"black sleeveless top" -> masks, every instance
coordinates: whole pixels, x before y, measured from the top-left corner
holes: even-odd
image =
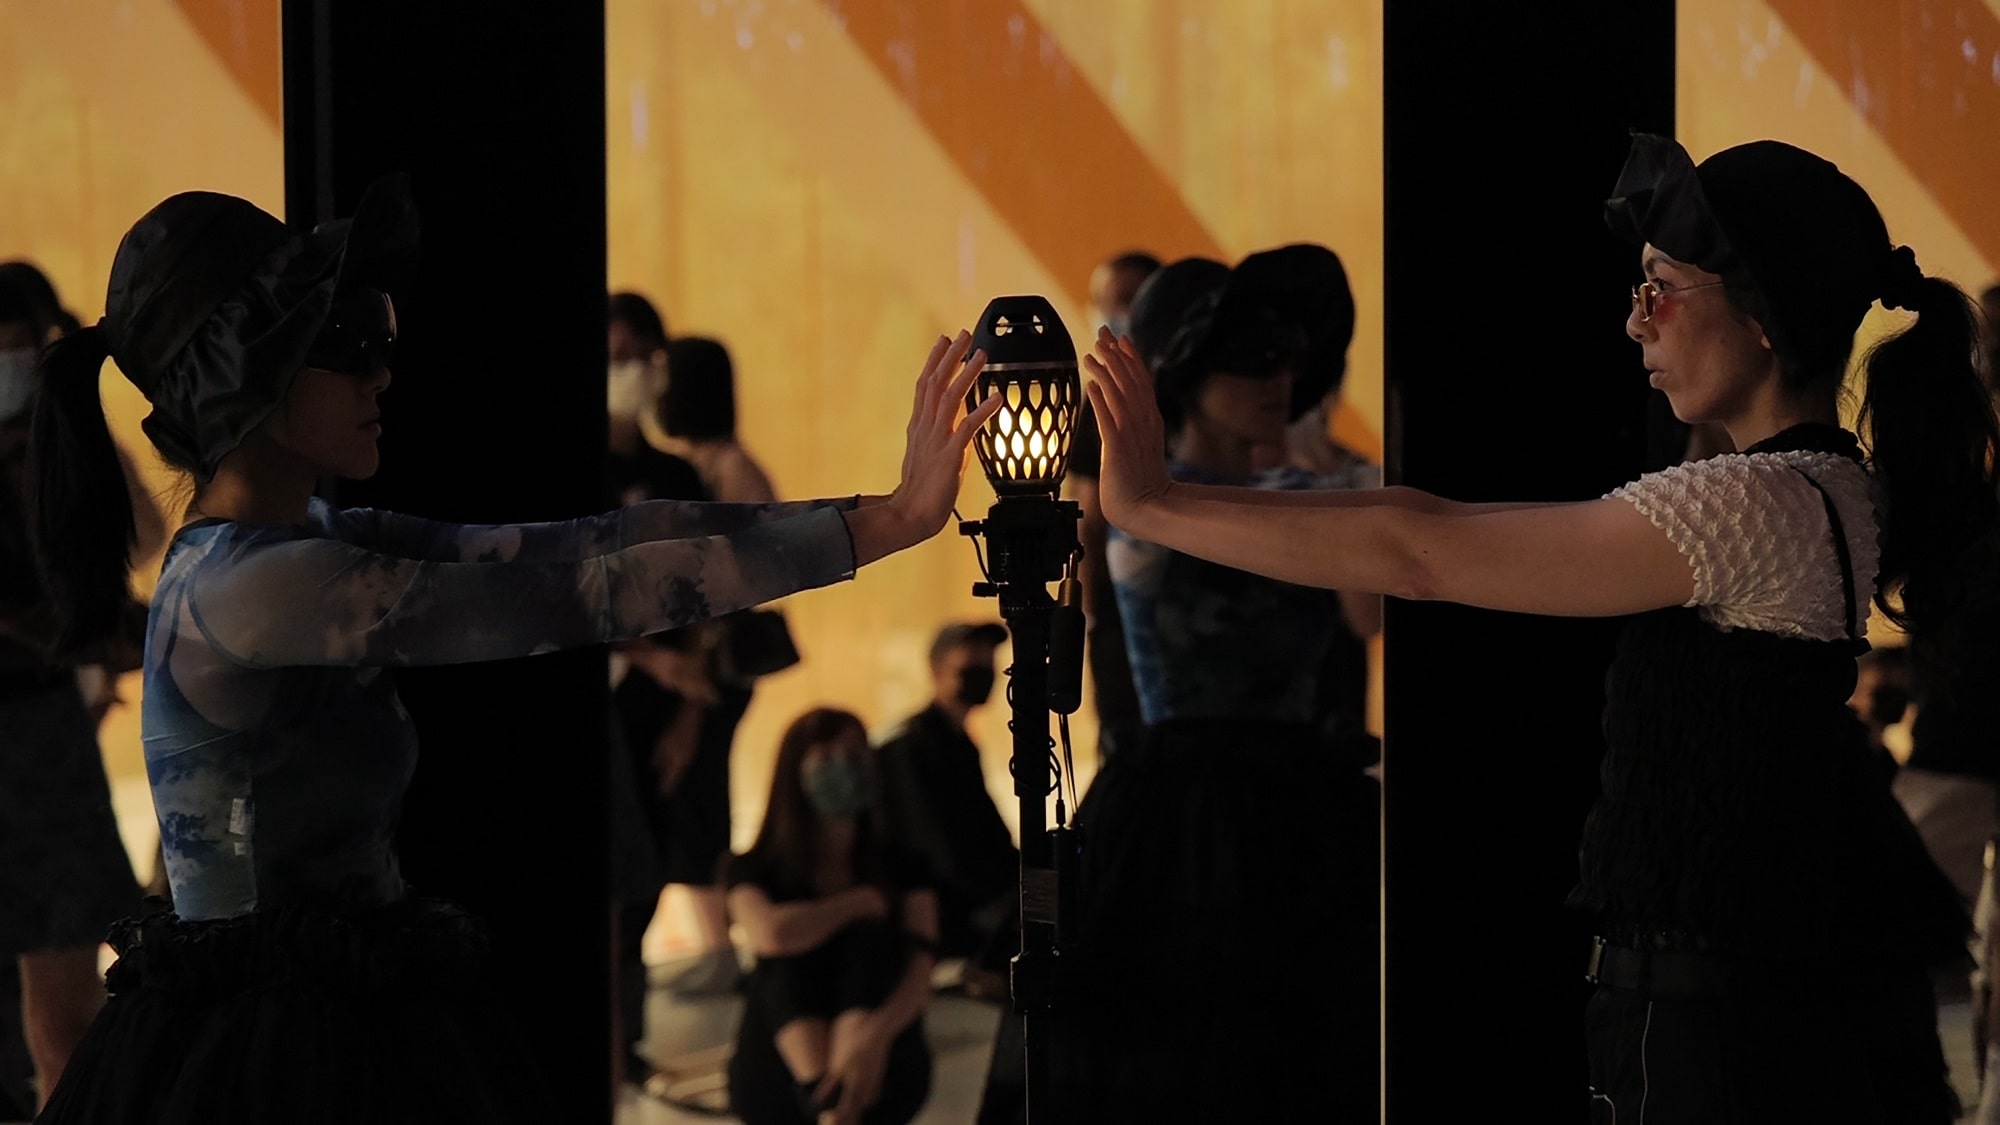
[[[1599,913],[1604,930],[1668,935],[1698,948],[1838,964],[1891,958],[1925,960],[1961,952],[1970,920],[1893,796],[1859,719],[1847,706],[1856,682],[1860,632],[1850,620],[1848,640],[1826,642],[1742,629],[1723,631],[1702,620],[1694,607],[1677,607],[1637,615],[1624,628],[1607,679],[1601,797],[1586,822],[1580,850],[1581,877],[1569,904]],[[1745,452],[1822,451],[1860,457],[1852,436],[1832,427],[1802,425]],[[1827,504],[1848,585],[1853,583],[1837,513]]]

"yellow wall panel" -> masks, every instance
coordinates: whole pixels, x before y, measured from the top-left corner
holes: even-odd
[[[1727,146],[1762,138],[1782,140],[1806,148],[1836,163],[1870,193],[1882,211],[1893,239],[1913,246],[1924,269],[1974,290],[2000,275],[2000,262],[1982,254],[1962,226],[1933,194],[1928,185],[1902,161],[1869,119],[1856,109],[1840,77],[1828,74],[1775,9],[1762,0],[1683,0],[1679,6],[1677,111],[1679,137],[1696,160]],[[1901,8],[1911,19],[1921,16],[1921,4]],[[1896,98],[1892,89],[1877,91],[1877,97]],[[2000,138],[2000,121],[1995,121],[1989,135]],[[1885,315],[1879,308],[1872,315],[1878,321]]]
[[[0,259],[27,258],[43,267],[72,311],[89,324],[101,315],[111,259],[124,232],[145,210],[174,192],[203,188],[238,195],[283,216],[282,136],[266,107],[213,52],[179,7],[163,0],[68,0],[63,4],[0,0],[0,196]],[[103,386],[114,435],[134,456],[155,492],[168,493],[171,481],[137,426],[147,407],[137,390],[107,366]],[[129,706],[114,709],[101,732],[106,761],[115,781],[143,776],[137,721],[137,676],[123,686]],[[135,587],[148,592],[157,571],[157,552],[136,567]],[[275,0],[239,4],[254,25]],[[226,21],[228,3],[204,3],[208,17]]]
[[[1380,6],[1264,1],[1248,4],[976,0],[947,9],[906,2],[653,3],[614,0],[607,6],[611,284],[655,297],[673,332],[717,335],[736,356],[744,434],[787,496],[885,488],[893,481],[910,379],[932,335],[969,324],[992,295],[1038,291],[1057,301],[1081,345],[1095,327],[1080,298],[1091,262],[1129,246],[1233,258],[1280,241],[1311,240],[1333,245],[1347,263],[1361,308],[1350,386],[1360,440],[1380,434]],[[791,599],[806,662],[766,683],[742,728],[734,770],[739,842],[755,830],[777,733],[805,706],[834,701],[881,725],[922,704],[928,690],[922,655],[931,631],[950,617],[995,613],[968,593],[976,573],[968,543],[952,534],[864,573],[856,584]],[[994,796],[1012,819],[1005,718],[997,703],[975,722]],[[1143,183],[1123,214],[1102,207],[1119,166]],[[1081,785],[1090,780],[1094,735],[1087,705],[1075,726]],[[976,517],[991,500],[974,467],[961,510]],[[1070,179],[1071,195],[1049,194],[1049,166]],[[1108,170],[1101,152],[1123,153]]]
[[[1079,178],[1093,143],[1110,134],[1172,194],[1131,214],[1132,230],[1176,229],[1158,241],[1117,232],[1097,243],[1060,207],[1022,210],[1003,169],[968,159],[949,117],[927,112],[921,87],[900,81],[896,51],[964,42],[965,28],[932,24],[931,39],[904,41],[893,22],[936,14],[901,1],[873,4],[611,0],[607,6],[609,284],[653,296],[676,332],[711,334],[729,343],[739,364],[744,434],[788,495],[888,488],[894,480],[910,383],[933,334],[969,324],[992,295],[1037,291],[1061,302],[1081,343],[1091,331],[1078,264],[1135,244],[1172,256],[1204,248],[1231,258],[1284,240],[1324,241],[1346,259],[1361,308],[1350,387],[1358,438],[1380,433],[1380,6],[1264,0],[1232,7],[1186,1],[981,0],[962,10],[1021,35],[1014,62],[1030,66],[1058,54],[1067,92],[1027,91],[1040,116],[1022,123],[1070,147],[1066,174]],[[274,111],[276,0],[76,0],[59,6],[0,0],[0,254],[36,259],[86,320],[99,314],[111,252],[130,220],[166,194],[193,187],[232,192],[282,214],[282,143]],[[969,593],[976,571],[969,543],[952,534],[867,571],[857,583],[790,601],[806,663],[769,681],[744,726],[736,784],[740,838],[754,828],[777,731],[804,706],[839,702],[880,725],[919,705],[928,691],[922,653],[940,621],[995,612]],[[1004,714],[998,702],[976,723],[994,793],[1011,816]],[[979,68],[996,60],[951,48],[959,57],[917,60],[960,100],[986,90]],[[144,403],[115,375],[106,379],[115,432],[151,464],[136,425]],[[1087,706],[1075,727],[1085,785],[1095,738]],[[992,498],[973,468],[961,510],[977,517]],[[136,747],[136,732],[114,721],[107,745]],[[137,756],[113,753],[129,773]]]
[[[1079,78],[1095,86],[1142,149],[1180,189],[1184,199],[1232,260],[1256,249],[1291,241],[1318,241],[1336,250],[1347,268],[1357,301],[1357,326],[1344,398],[1377,442],[1382,431],[1382,219],[1381,2],[1339,3],[1328,0],[1249,0],[1225,5],[1206,0],[1024,0],[1076,61]]]
[[[608,7],[609,284],[652,296],[675,334],[711,334],[728,344],[736,361],[742,434],[786,495],[832,495],[892,488],[901,463],[901,432],[917,371],[935,335],[971,325],[991,296],[1059,288],[822,6],[811,3],[775,4],[752,12],[740,6],[614,2]],[[853,584],[794,597],[787,604],[805,659],[799,667],[765,681],[739,733],[733,778],[739,843],[757,828],[776,742],[784,726],[805,708],[825,702],[851,708],[873,725],[890,723],[921,706],[930,693],[924,653],[937,625],[959,616],[997,617],[997,606],[969,595],[977,573],[970,543],[950,531],[931,543],[869,568]],[[997,704],[975,719],[991,787],[1011,819],[1005,716]],[[975,464],[970,469],[960,511],[976,519],[993,499]],[[1075,728],[1087,769],[1095,736],[1086,716]]]
[[[1833,18],[1835,10],[1787,4],[1783,11],[1764,0],[1681,0],[1678,7],[1676,107],[1679,138],[1697,161],[1724,147],[1764,138],[1786,141],[1830,159],[1868,191],[1882,211],[1892,240],[1913,246],[1926,273],[1951,279],[1973,293],[2000,278],[2000,264],[1981,248],[1924,177],[1901,158],[1877,122],[1857,108],[1854,72],[1831,73],[1786,19]],[[1873,340],[1906,324],[1909,314],[1876,308],[1864,320],[1855,357]],[[1868,10],[1869,18],[1881,18],[1893,8],[1892,25],[1921,22],[1944,6],[1917,1]],[[1911,98],[1915,92],[1893,83],[1866,91],[1863,98],[1892,103]],[[1910,59],[1898,69],[1900,84],[1923,82],[1921,60]],[[1890,641],[1897,630],[1877,613],[1870,624],[1871,635]],[[1991,79],[2000,83],[2000,43],[1994,43]],[[1990,140],[1984,153],[1967,150],[1967,161],[1990,159]],[[1983,129],[1988,138],[2000,136],[2000,120]],[[1985,16],[2000,12],[1995,0],[1986,0]],[[1991,208],[1974,221],[1992,222]],[[1851,425],[1855,395],[1846,404]]]

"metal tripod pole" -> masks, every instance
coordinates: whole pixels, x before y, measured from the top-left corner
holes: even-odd
[[[990,553],[989,581],[976,585],[975,594],[997,597],[1013,643],[1009,690],[1014,790],[1018,800],[1021,861],[1019,895],[1021,947],[1011,965],[1010,991],[1014,1009],[1022,1020],[1025,1057],[1027,1118],[1031,1125],[1049,1125],[1069,1120],[1052,1079],[1052,1024],[1059,1006],[1066,896],[1074,890],[1063,878],[1073,846],[1067,827],[1050,828],[1045,804],[1058,779],[1052,761],[1051,718],[1058,705],[1052,704],[1051,658],[1055,656],[1060,679],[1080,674],[1080,628],[1073,653],[1051,650],[1052,618],[1068,610],[1049,596],[1048,583],[1063,579],[1077,549],[1076,526],[1081,513],[1075,503],[1035,496],[1003,498],[982,523],[963,525],[963,534],[984,536]],[[1057,684],[1063,713],[1074,710],[1074,686]]]

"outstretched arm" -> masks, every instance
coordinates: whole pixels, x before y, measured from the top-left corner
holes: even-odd
[[[255,668],[306,665],[403,666],[478,662],[620,641],[674,629],[851,576],[856,562],[842,512],[824,510],[722,536],[645,542],[589,558],[434,562],[398,558],[333,539],[309,538],[254,545],[226,559],[205,561],[189,585],[189,610],[211,647],[234,662]]]
[[[886,497],[853,497],[766,503],[711,503],[665,500],[646,501],[597,516],[561,521],[489,525],[451,523],[378,509],[348,509],[333,514],[333,525],[343,540],[398,558],[442,562],[481,562],[577,560],[601,556],[639,543],[726,534],[827,509],[846,511]]]
[[[642,543],[726,535],[828,509],[844,512],[853,534],[857,568],[929,538],[944,526],[960,487],[971,438],[1001,404],[997,394],[966,415],[961,404],[984,363],[983,355],[969,355],[971,335],[963,330],[954,338],[937,338],[916,384],[899,484],[891,494],[789,502],[721,503],[649,501],[586,519],[531,524],[465,525],[439,522],[377,510],[354,510],[337,513],[337,525],[349,542],[398,559],[454,563],[574,561],[601,557]]]
[[[1085,358],[1105,449],[1099,494],[1109,520],[1132,536],[1228,566],[1299,584],[1550,615],[1611,616],[1688,603],[1694,592],[1694,571],[1670,539],[1633,505],[1618,499],[1521,507],[1459,506],[1404,489],[1321,494],[1330,502],[1308,505],[1253,503],[1229,490],[1198,489],[1171,481],[1159,454],[1165,436],[1149,374],[1130,342],[1101,334],[1093,355]],[[1392,502],[1367,502],[1382,493],[1397,494]]]
[[[251,666],[448,664],[500,659],[622,640],[672,629],[840,580],[859,567],[927,539],[944,526],[959,490],[971,436],[1000,403],[996,395],[966,416],[961,405],[983,361],[964,362],[971,338],[964,332],[955,340],[938,339],[917,384],[900,482],[888,499],[843,511],[825,507],[717,535],[617,543],[582,532],[556,539],[586,550],[523,551],[519,534],[465,562],[412,558],[333,538],[270,543],[205,568],[191,586],[190,609],[210,644],[233,661]],[[622,524],[616,515],[584,523],[601,537]]]
[[[1195,498],[1218,500],[1249,506],[1280,508],[1335,508],[1392,507],[1443,515],[1463,515],[1554,506],[1554,502],[1465,503],[1446,499],[1405,486],[1363,489],[1270,489],[1175,482],[1176,493]]]

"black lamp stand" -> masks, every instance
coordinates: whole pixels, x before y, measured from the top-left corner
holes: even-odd
[[[1045,802],[1057,782],[1050,731],[1052,713],[1072,714],[1080,704],[1084,623],[1081,609],[1072,598],[1052,599],[1047,585],[1069,578],[1079,549],[1077,529],[1081,513],[1077,503],[1038,494],[1001,496],[983,521],[962,523],[961,533],[987,542],[987,580],[974,585],[975,596],[997,598],[1012,637],[1013,657],[1008,690],[1014,787],[1020,810],[1021,863],[1019,892],[1021,948],[1011,963],[1010,993],[1014,1010],[1022,1020],[1028,1121],[1040,1125],[1067,1120],[1051,1082],[1051,1014],[1060,1005],[1064,944],[1069,934],[1078,839],[1068,825],[1049,826]]]

